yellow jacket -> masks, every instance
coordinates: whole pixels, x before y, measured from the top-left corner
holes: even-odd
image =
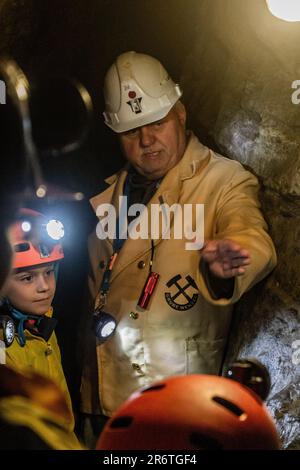
[[[70,410],[71,420],[69,424],[69,429],[74,430],[74,419],[71,401],[61,362],[61,356],[55,332],[52,333],[48,341],[41,337],[33,334],[25,328],[24,332],[26,340],[25,346],[21,347],[16,336],[12,344],[5,349],[5,361],[6,365],[22,373],[27,373],[36,372],[52,380],[58,385],[65,395],[66,401]],[[45,316],[52,317],[52,307]]]
[[[46,409],[28,398],[16,395],[5,397],[0,399],[0,419],[7,424],[18,427],[23,427],[34,432],[47,446],[54,450],[84,450],[73,432],[69,431],[64,419],[60,419],[58,415]],[[26,449],[26,436],[23,441],[13,443],[16,449]],[[31,450],[40,450],[34,448],[30,447]]]
[[[82,382],[82,408],[84,412],[111,415],[132,392],[145,385],[168,376],[197,373],[218,374],[229,330],[233,305],[243,294],[272,270],[276,263],[276,254],[264,220],[259,208],[257,179],[237,162],[219,155],[202,145],[192,133],[184,156],[166,175],[148,205],[155,204],[204,204],[204,239],[231,239],[250,251],[251,261],[244,275],[236,278],[232,297],[217,300],[212,297],[199,268],[201,257],[200,251],[187,251],[185,247],[186,239],[174,239],[171,232],[171,238],[154,240],[155,251],[152,271],[159,273],[160,277],[148,309],[141,312],[136,306],[148,275],[151,252],[151,239],[127,239],[117,258],[112,271],[111,284],[104,310],[114,316],[117,322],[117,328],[114,334],[106,343],[97,345],[92,335],[85,341],[89,346]],[[89,241],[91,269],[89,287],[92,300],[97,296],[106,264],[113,251],[112,240],[99,240],[94,232]],[[126,168],[109,179],[110,187],[90,200],[95,212],[100,204],[111,203],[118,209],[118,203],[127,174]],[[134,318],[130,312],[139,313]]]

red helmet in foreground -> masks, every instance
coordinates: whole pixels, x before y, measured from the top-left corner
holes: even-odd
[[[252,391],[238,382],[222,377],[207,375],[188,375],[169,378],[151,385],[133,394],[119,409],[106,424],[97,444],[97,449],[106,450],[135,450],[139,449],[148,450],[190,450],[239,449],[267,449],[272,450],[280,448],[279,439],[274,423],[261,399]]]

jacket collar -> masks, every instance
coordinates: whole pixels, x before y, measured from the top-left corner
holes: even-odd
[[[182,158],[177,165],[181,181],[192,178],[197,174],[201,172],[203,168],[207,165],[210,159],[211,153],[210,149],[203,145],[193,133],[192,131],[187,131],[188,144],[186,150]]]
[[[169,197],[175,202],[178,201],[181,188],[181,182],[192,177],[201,171],[207,165],[210,158],[210,151],[207,147],[200,143],[196,136],[190,131],[187,132],[188,143],[184,155],[177,165],[170,170],[164,178],[159,188],[154,197],[160,192],[165,191],[169,193]],[[90,202],[95,212],[100,204],[111,203],[116,204],[116,208],[118,209],[118,196],[122,194],[123,186],[128,173],[129,164],[127,163],[123,169],[109,177],[105,181],[109,186],[106,190],[91,198]],[[154,202],[152,199],[150,203]]]
[[[188,136],[189,138],[187,147],[181,160],[166,175],[163,179],[159,187],[147,205],[149,208],[153,204],[160,205],[164,203],[170,206],[179,201],[183,181],[191,178],[195,175],[202,171],[204,167],[208,164],[211,154],[209,149],[201,144],[191,131]],[[103,192],[90,199],[90,202],[97,216],[97,207],[102,204],[113,204],[118,215],[119,203],[119,198],[123,193],[123,188],[128,172],[128,164],[121,171],[110,177],[105,181],[111,185]],[[133,262],[151,250],[151,236],[146,239],[127,239],[124,245],[125,249],[121,250],[117,258],[112,274],[111,281],[129,264]],[[162,241],[161,234],[159,238],[153,241],[155,246]],[[149,209],[148,214],[148,225],[150,228],[150,220],[151,212]],[[171,211],[170,224],[172,226],[174,215]],[[113,240],[109,240],[111,244]]]

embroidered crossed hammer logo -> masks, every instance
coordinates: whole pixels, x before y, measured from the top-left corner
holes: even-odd
[[[193,307],[196,302],[198,298],[198,294],[194,293],[192,297],[189,296],[186,291],[190,286],[197,290],[198,290],[196,283],[193,278],[189,274],[185,278],[188,283],[183,286],[181,286],[178,281],[182,280],[182,276],[179,274],[169,280],[166,285],[170,288],[175,285],[179,291],[172,296],[169,291],[165,293],[165,297],[167,302],[173,309],[178,310],[187,310]],[[184,304],[179,304],[174,300],[182,294],[186,299],[188,301]]]

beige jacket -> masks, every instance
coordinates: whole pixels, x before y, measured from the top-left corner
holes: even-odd
[[[114,315],[118,325],[114,336],[104,344],[96,346],[92,335],[87,342],[91,348],[87,358],[82,384],[82,410],[88,413],[103,413],[109,416],[134,390],[167,376],[197,373],[218,374],[230,324],[233,303],[246,291],[270,272],[276,264],[276,253],[272,242],[266,231],[266,224],[260,211],[257,197],[258,187],[257,179],[237,162],[216,154],[201,144],[195,136],[191,134],[187,148],[181,161],[168,172],[149,204],[197,204],[205,204],[205,217],[204,230],[206,239],[232,239],[250,251],[252,262],[243,276],[236,278],[233,296],[229,299],[213,300],[199,269],[200,251],[187,251],[185,247],[186,239],[172,239],[162,239],[154,240],[155,247],[153,269],[160,277],[148,309],[143,311],[136,306],[148,274],[151,255],[151,239],[127,239],[118,256],[112,272],[111,285],[105,310]],[[92,299],[96,298],[106,264],[113,250],[111,240],[99,240],[94,232],[89,241],[91,272],[89,286]],[[117,207],[127,173],[124,169],[109,179],[110,187],[90,200],[95,212],[100,204],[111,202]],[[130,317],[131,312],[139,313],[137,319]]]

